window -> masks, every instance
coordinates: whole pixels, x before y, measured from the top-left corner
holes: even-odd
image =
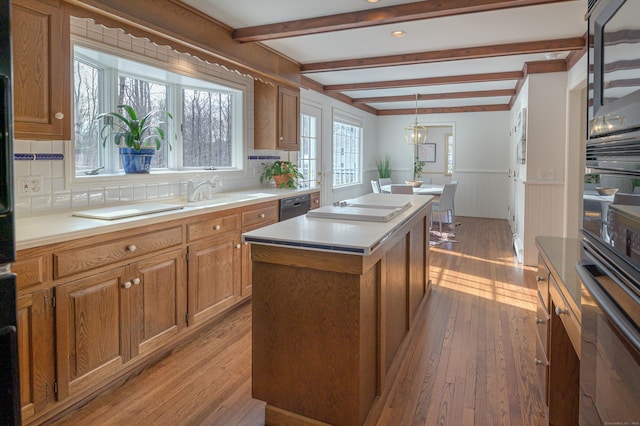
[[[454,166],[454,139],[452,133],[447,133],[449,134],[445,134],[445,154],[446,164],[445,175],[451,176],[453,174]]]
[[[74,120],[75,166],[76,176],[84,176],[87,171],[102,168],[105,175],[116,175],[122,172],[116,145],[112,143],[103,144],[99,137],[102,122],[96,122],[95,117],[103,111],[116,111],[118,104],[132,105],[141,116],[153,110],[168,110],[173,117],[172,121],[164,119],[159,114],[151,118],[159,121],[153,124],[162,126],[166,136],[171,142],[171,150],[165,143],[153,158],[152,169],[156,171],[183,171],[209,169],[236,170],[242,168],[243,142],[242,120],[243,106],[243,93],[241,89],[220,84],[216,82],[179,74],[75,44],[74,49]]]
[[[336,187],[362,183],[361,151],[362,143],[362,125],[342,116],[335,116],[333,124],[333,186]]]
[[[301,114],[300,119],[300,126],[301,130],[300,139],[300,153],[298,159],[298,167],[304,178],[299,180],[299,186],[305,188],[316,187],[316,177],[318,172],[317,167],[317,145],[318,133],[317,124],[318,120],[316,116]]]

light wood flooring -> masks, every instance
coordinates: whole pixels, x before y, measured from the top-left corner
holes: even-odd
[[[511,246],[511,235],[506,220],[458,218],[456,243],[448,243],[431,248],[431,277],[434,284],[432,293],[377,425],[545,425],[546,419],[535,377],[535,286],[533,270],[516,264]],[[52,422],[59,425],[264,425],[264,403],[251,399],[251,307],[248,303],[235,310],[224,320],[129,381],[101,395],[86,405]]]

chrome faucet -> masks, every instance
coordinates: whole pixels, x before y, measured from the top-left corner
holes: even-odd
[[[206,180],[195,185],[192,179],[188,180],[187,193],[187,202],[193,202],[197,201],[196,197],[199,193],[200,189],[204,186],[208,186],[210,190],[219,186],[221,187],[222,183],[221,179],[218,175],[214,175],[210,180]]]

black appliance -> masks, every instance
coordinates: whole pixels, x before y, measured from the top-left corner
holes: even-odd
[[[0,424],[5,425],[21,424],[17,343],[16,294],[16,277],[11,271],[11,263],[15,261],[15,245],[12,167],[13,169],[12,132],[12,86],[11,73],[12,69],[11,54],[10,15],[10,0],[0,0]]]
[[[293,218],[294,217],[306,214],[310,209],[311,202],[310,199],[310,194],[305,194],[281,199],[280,203],[279,220],[281,221]]]
[[[582,284],[582,312],[580,384],[580,424],[589,425],[614,424],[640,424],[640,290],[640,19],[640,0],[602,0],[589,3],[589,70],[588,121],[586,152],[586,167],[582,240],[582,261],[576,266]],[[600,195],[588,187],[587,182],[617,190],[615,195]]]

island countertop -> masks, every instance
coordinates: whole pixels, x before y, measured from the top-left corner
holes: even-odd
[[[399,203],[409,202],[410,206],[386,222],[382,222],[358,220],[342,220],[313,217],[306,215],[300,216],[242,234],[243,242],[312,250],[354,254],[366,256],[370,254],[405,223],[409,219],[419,212],[433,200],[433,196],[394,194],[367,194],[367,195],[349,200],[345,200],[347,204],[352,203],[374,203],[378,199],[395,200]]]

